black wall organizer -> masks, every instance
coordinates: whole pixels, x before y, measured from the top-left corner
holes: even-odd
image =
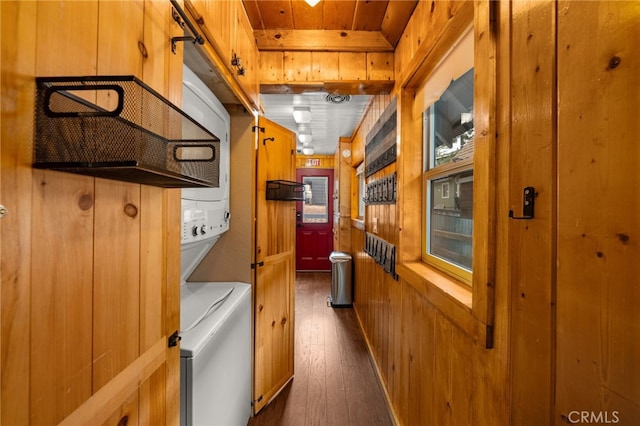
[[[133,76],[87,77],[67,77],[37,78],[34,143],[34,167],[51,169],[111,179],[171,188],[194,187],[219,187],[219,159],[220,140],[152,89]]]
[[[366,185],[366,190],[364,199],[365,205],[386,204],[396,204],[397,186],[396,172],[391,174],[376,180]]]
[[[399,278],[395,271],[396,247],[385,240],[374,235],[366,231],[365,236],[365,252],[375,260],[375,262],[383,268],[385,272],[389,274],[397,281]]]
[[[293,201],[304,201],[305,189],[304,184],[298,182],[283,180],[273,180],[267,181],[266,190],[266,200]]]
[[[366,166],[365,169],[365,177],[369,177],[374,173],[380,170],[396,161],[397,117],[397,103],[395,97],[387,107],[370,131],[366,138],[365,151]]]

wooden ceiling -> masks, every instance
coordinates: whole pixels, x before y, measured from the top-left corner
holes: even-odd
[[[393,51],[418,1],[414,0],[322,0],[313,8],[302,0],[242,0],[254,31],[259,50],[311,50],[334,51]]]

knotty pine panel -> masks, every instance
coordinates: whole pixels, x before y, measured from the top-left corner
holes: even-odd
[[[172,82],[182,81],[183,51],[184,43],[176,43],[176,54],[171,52],[171,37],[183,35],[184,31],[172,17],[172,7],[170,3],[151,0],[144,0],[144,20],[143,45],[142,52],[139,52],[142,59],[142,76],[145,83],[176,105],[180,105],[182,97],[181,85],[177,87]],[[212,2],[225,4],[230,2]]]
[[[164,191],[163,205],[162,203],[165,234],[164,238],[166,250],[163,264],[166,277],[166,305],[164,327],[166,337],[180,330],[180,286],[181,264],[175,260],[181,256],[181,232],[182,226],[181,203],[181,189],[168,189]],[[166,425],[179,424],[180,406],[180,355],[179,346],[165,349],[166,355],[165,367],[166,375],[165,403]]]
[[[164,320],[166,308],[166,293],[167,279],[164,268],[158,267],[164,263],[167,246],[164,236],[164,211],[157,206],[162,206],[164,201],[164,189],[144,185],[140,185],[140,234],[146,236],[140,240],[140,329],[139,350],[141,354],[148,349],[165,334],[165,327]]]
[[[356,256],[356,298],[355,308],[386,392],[393,408],[394,416],[399,424],[473,424],[485,422],[474,416],[478,401],[488,384],[479,380],[480,365],[476,359],[478,347],[468,335],[444,316],[409,284],[401,279],[397,282],[390,278],[364,253],[366,257]],[[356,245],[365,244],[363,231],[352,229],[352,238]]]
[[[419,1],[415,0],[416,1],[389,1],[385,14],[385,17],[382,22],[380,28],[380,32],[382,33],[392,46],[396,46],[406,25],[397,25],[401,22],[406,24],[412,13],[414,13]],[[407,17],[404,19],[400,19],[400,17]]]
[[[139,412],[139,403],[138,392],[134,391],[129,397],[102,425],[103,426],[119,425],[136,426],[144,424],[140,421]]]
[[[366,53],[362,52],[339,52],[339,80],[365,80],[367,77],[367,66]]]
[[[34,175],[31,235],[33,239],[31,258],[31,330],[22,331],[30,336],[30,368],[21,379],[29,384],[31,399],[29,406],[30,421],[36,424],[58,423],[92,394],[92,290],[94,190],[92,178],[51,171],[39,170]]]
[[[311,52],[311,80],[314,81],[338,80],[340,78],[339,73],[339,67],[336,67],[336,64],[339,64],[339,52]]]
[[[274,51],[269,51],[267,52],[260,52],[259,56],[260,66],[260,77],[259,75],[260,82],[279,82],[283,81],[285,77],[284,70],[284,52]]]
[[[411,18],[403,36],[396,49],[395,62],[395,79],[402,85],[412,80],[420,81],[426,76],[416,74],[424,60],[433,53],[433,46],[444,42],[443,35],[453,44],[471,25],[473,18],[474,3],[470,0],[461,1],[455,0],[445,0],[447,1],[420,2],[416,8]]]
[[[97,65],[97,39],[99,2],[75,2],[47,1],[37,3],[36,38],[35,52],[36,62],[36,76],[96,75]],[[30,30],[34,31],[33,25]]]
[[[256,398],[262,396],[262,400],[256,404],[256,412],[260,410],[280,389],[293,375],[294,345],[293,333],[294,321],[293,285],[294,279],[295,257],[294,250],[271,256],[266,256],[264,266],[259,267],[257,280],[260,286],[256,294],[256,311],[255,384]]]
[[[334,155],[314,155],[310,156],[300,155],[296,155],[296,168],[316,168],[333,169],[335,161]],[[307,165],[307,160],[312,160],[319,159],[319,165],[315,166],[311,166]]]
[[[394,54],[389,52],[332,52],[310,51],[261,51],[259,55],[260,67],[258,71],[260,84],[275,83],[289,83],[304,82],[327,83],[352,82],[369,80],[371,83],[390,82],[394,81]],[[386,90],[390,90],[389,83],[384,83]],[[354,89],[356,94],[360,89],[356,85]]]
[[[328,2],[321,2],[320,5],[322,5],[324,13],[324,29],[329,30],[348,30],[352,29],[353,19],[356,3],[355,1],[330,1]]]
[[[99,53],[97,66],[99,75],[134,75],[138,78],[142,78],[142,62],[143,56],[139,50],[138,43],[144,40],[143,30],[144,0],[132,0],[124,2],[99,1],[98,40]]]
[[[93,314],[93,392],[97,391],[139,356],[140,318],[140,191],[141,185],[100,179],[96,179],[95,188],[95,224]]]
[[[230,67],[230,63],[234,41],[236,8],[240,7],[237,0],[227,1],[191,0],[185,0],[191,4],[191,9],[198,12],[196,19],[199,26],[206,28],[212,37],[209,41],[213,44],[215,50],[221,58],[224,64]]]
[[[3,38],[9,30],[16,50],[3,47],[2,57],[3,139],[3,167],[2,171],[3,201],[14,214],[3,219],[2,245],[13,247],[3,251],[3,283],[7,273],[13,274],[14,289],[3,285],[3,314],[2,405],[13,408],[2,412],[2,420],[9,424],[45,423],[54,424],[83,404],[92,394],[92,364],[91,360],[94,274],[104,276],[105,269],[112,268],[116,274],[134,277],[134,291],[138,292],[140,278],[158,287],[157,273],[170,275],[177,289],[179,284],[179,266],[167,265],[166,254],[174,264],[179,255],[180,196],[157,206],[162,189],[148,188],[154,195],[147,198],[150,205],[138,209],[149,232],[149,245],[166,235],[175,252],[159,254],[155,247],[146,246],[150,253],[143,273],[133,272],[140,268],[139,260],[117,262],[111,257],[100,257],[100,250],[114,249],[111,243],[120,244],[108,234],[116,229],[107,218],[113,206],[123,212],[121,197],[109,207],[96,207],[96,194],[101,198],[113,188],[112,181],[103,181],[95,191],[95,178],[52,171],[36,171],[31,168],[34,76],[95,75],[99,70],[107,74],[140,68],[138,42],[142,39],[142,2],[128,2],[127,6],[101,2],[53,2],[2,2]],[[142,291],[147,300],[144,304],[145,344],[133,337],[131,345],[137,351],[155,338],[163,344],[163,327],[167,326],[163,318],[155,317],[171,309],[175,311],[172,323],[177,330],[179,295],[172,294],[172,308],[156,304],[164,295],[164,289],[158,294],[151,286]],[[162,93],[173,92],[169,83],[159,81],[167,76],[167,66],[158,65],[157,89]],[[128,27],[119,33],[125,38],[115,62],[112,41],[121,25]],[[142,236],[134,233],[130,253],[132,259],[139,259]],[[17,108],[12,114],[19,121],[15,123],[5,118],[9,99],[15,99]],[[169,211],[175,211],[175,221],[164,231],[154,226],[170,223],[164,219]],[[179,373],[179,351],[173,350],[178,356],[170,367],[163,365],[163,371]],[[127,327],[138,329],[139,314],[130,316]],[[162,21],[150,7],[145,18],[155,23]],[[115,305],[127,304],[132,298],[124,291]],[[15,253],[15,267],[9,268],[4,264]],[[166,414],[170,424],[176,424],[178,415]],[[109,241],[94,252],[102,235]],[[167,37],[153,33],[166,46]],[[179,401],[175,392],[166,401]],[[6,226],[14,226],[17,232],[8,232]],[[153,384],[154,389],[165,392],[159,384]],[[178,375],[172,374],[174,384],[178,384]],[[94,302],[103,306],[108,300]],[[16,95],[8,96],[7,87]],[[107,43],[103,50],[99,39]],[[137,70],[125,73],[141,75]],[[120,335],[113,340],[119,346]],[[109,395],[102,402],[108,403]]]
[[[168,416],[167,409],[165,402],[167,390],[166,391],[167,381],[167,363],[163,363],[145,382],[141,383],[138,391],[139,399],[139,423],[142,425],[152,425],[173,424]]]
[[[385,53],[369,52],[366,54],[367,64],[367,71],[366,80],[394,80],[393,65],[394,55],[391,53]]]
[[[283,58],[284,80],[288,82],[304,82],[310,80],[311,72],[311,52],[305,52],[289,51],[284,53]]]
[[[640,420],[640,377],[638,337],[640,333],[640,263],[640,205],[637,194],[640,184],[638,165],[640,158],[638,112],[640,105],[640,60],[636,54],[640,35],[640,16],[637,2],[571,2],[563,1],[558,4],[558,82],[558,182],[557,347],[555,424],[564,424],[569,413],[577,408],[598,413],[606,412],[610,421],[617,410],[620,424],[631,425]],[[595,200],[598,208],[589,208]]]
[[[29,359],[31,368],[16,371],[30,395],[30,402],[10,399],[2,401],[4,406],[15,407],[16,412],[28,411],[31,423],[57,423],[70,413],[91,395],[91,290],[92,270],[94,191],[92,178],[49,171],[30,172],[33,179],[33,187],[14,195],[20,198],[32,198],[31,214],[19,213],[30,229],[18,239],[32,238],[31,255],[18,259],[18,263],[26,263],[32,272],[24,278],[30,281],[31,299],[24,302],[31,312],[31,320],[21,332],[30,337]],[[49,75],[53,76],[95,74],[97,52],[96,47],[98,12],[98,3],[73,3],[61,8],[59,2],[42,2],[37,4],[35,45],[24,48],[22,55],[35,54],[35,69],[30,71],[34,76]],[[33,23],[23,23],[29,31],[33,31]],[[29,150],[26,158],[30,167],[32,154]],[[30,150],[31,143],[17,143]],[[78,41],[78,32],[86,35]],[[11,193],[16,187],[2,193]],[[27,120],[33,123],[31,114]],[[20,179],[28,179],[25,173]]]
[[[352,28],[356,30],[371,31],[375,31],[379,29],[383,20],[389,1],[361,2],[356,2],[356,7],[354,20]]]
[[[291,4],[291,15],[296,18],[294,23],[297,28],[314,29],[319,30],[323,29],[324,19],[323,9],[326,2],[316,5],[319,7],[312,7],[305,2],[299,2],[293,1]]]
[[[241,62],[245,74],[241,75],[234,71],[234,75],[241,86],[255,105],[259,105],[259,53],[255,41],[254,34],[247,16],[239,1],[236,1],[237,7],[235,18],[235,42],[234,51]]]
[[[283,127],[261,116],[258,125],[264,127],[265,132],[261,139],[274,137],[273,141],[258,141],[256,217],[256,258],[257,268],[255,292],[256,313],[255,324],[255,368],[254,399],[259,400],[253,408],[256,413],[263,408],[293,375],[294,347],[293,348],[294,328],[295,219],[295,202],[266,200],[266,180],[295,180],[295,135]]]
[[[554,1],[512,3],[511,76],[511,122],[510,206],[518,216],[522,210],[523,187],[533,186],[538,194],[534,221],[513,220],[509,227],[510,246],[519,248],[513,252],[511,266],[512,295],[511,306],[512,336],[527,336],[527,338],[515,338],[512,343],[512,372],[518,379],[513,381],[513,421],[517,424],[531,424],[549,421],[551,417],[550,406],[552,386],[552,345],[555,274],[555,217],[554,206],[556,181],[554,144],[555,129],[550,117],[554,115],[555,95],[555,34],[553,17],[557,7]]]
[[[7,209],[9,213],[0,220],[0,241],[1,323],[1,346],[0,369],[2,389],[0,406],[5,407],[1,412],[0,424],[27,424],[29,420],[29,406],[30,338],[31,258],[31,252],[34,246],[31,238],[32,198],[33,175],[31,170],[32,150],[31,143],[33,136],[35,55],[36,38],[32,27],[37,18],[37,4],[33,2],[4,2],[0,3],[1,40],[12,40],[12,43],[3,43],[0,60],[2,71],[0,75],[0,95],[2,102],[0,113],[0,153],[2,157],[0,168],[0,184],[1,202]]]

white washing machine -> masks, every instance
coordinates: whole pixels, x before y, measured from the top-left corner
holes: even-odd
[[[248,283],[230,282],[187,282],[188,278],[224,232],[228,231],[230,218],[229,205],[229,114],[206,86],[195,75],[189,68],[184,67],[183,110],[220,140],[218,155],[219,184],[217,188],[184,189],[182,193],[181,280],[181,393],[181,426],[223,426],[246,425],[251,415],[251,287]]]
[[[185,283],[181,290],[181,425],[205,426],[218,425],[223,426],[246,425],[251,415],[251,288],[249,284],[234,282],[220,283]]]

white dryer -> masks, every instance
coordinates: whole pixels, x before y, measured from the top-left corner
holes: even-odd
[[[229,205],[229,114],[206,86],[189,68],[184,67],[183,110],[221,140],[218,155],[219,186],[215,188],[182,189],[181,281],[181,394],[181,426],[220,426],[246,425],[251,414],[251,287],[248,283],[230,282],[188,282],[188,278],[224,232],[228,231],[230,218]]]

